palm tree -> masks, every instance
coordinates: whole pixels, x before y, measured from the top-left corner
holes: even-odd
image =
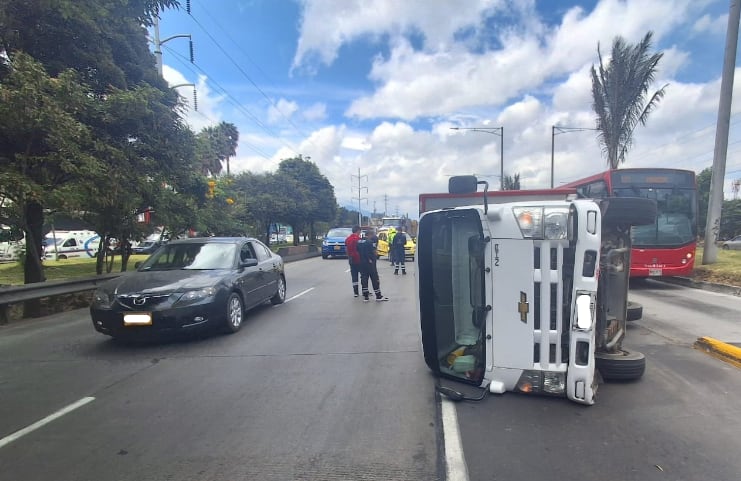
[[[521,190],[520,181],[520,174],[518,173],[513,176],[515,177],[509,176],[505,176],[504,181],[503,190]]]
[[[231,123],[221,121],[216,127],[218,142],[218,148],[217,150],[220,161],[226,161],[227,176],[230,174],[229,158],[236,155],[236,149],[238,145],[239,133],[237,127]]]
[[[624,162],[626,154],[632,144],[633,130],[639,122],[644,126],[650,112],[656,107],[665,93],[666,85],[657,91],[646,101],[649,87],[653,82],[659,60],[663,57],[663,53],[656,53],[649,55],[653,33],[649,31],[638,45],[627,44],[622,37],[618,36],[613,39],[611,59],[605,67],[598,43],[599,73],[593,65],[591,69],[592,79],[593,107],[595,112],[599,139],[611,170],[617,168],[619,164]]]

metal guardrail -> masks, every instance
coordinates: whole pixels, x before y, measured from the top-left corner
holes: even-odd
[[[17,286],[8,286],[0,287],[0,325],[8,324],[9,320],[9,310],[11,305],[35,299],[54,296],[77,293],[96,289],[102,282],[127,274],[127,272],[116,272],[93,277],[73,279],[58,281],[49,281]],[[303,249],[291,248],[285,248],[284,262],[290,262],[318,256],[322,253],[316,246],[307,246]]]
[[[0,287],[0,325],[7,324],[9,320],[9,310],[11,305],[30,300],[60,295],[77,293],[95,289],[102,283],[106,281],[120,276],[127,273],[118,272],[87,278],[82,278],[57,281],[50,281],[14,286]]]

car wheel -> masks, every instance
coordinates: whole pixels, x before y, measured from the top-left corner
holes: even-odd
[[[61,254],[57,256],[57,259],[60,260],[66,260],[68,256]]]
[[[235,293],[231,293],[227,301],[226,320],[226,329],[228,333],[234,333],[240,330],[242,326],[244,318],[244,307],[241,298]]]
[[[727,245],[723,245],[722,248],[724,250],[729,250],[729,246]]]
[[[601,352],[595,352],[595,359],[596,367],[601,375],[606,380],[614,380],[621,381],[636,380],[642,377],[645,371],[646,363],[645,356],[639,352],[621,350],[615,353]]]
[[[273,305],[281,304],[285,301],[286,293],[286,283],[284,277],[280,276],[278,280],[278,287],[276,292],[274,296],[270,300]]]
[[[322,254],[322,258],[325,259],[329,258],[328,257],[328,255],[324,254]]]
[[[634,321],[642,319],[642,312],[643,308],[641,304],[629,301],[628,300],[627,311],[627,316],[626,321]]]

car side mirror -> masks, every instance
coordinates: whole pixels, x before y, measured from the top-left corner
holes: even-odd
[[[253,267],[258,265],[258,263],[257,259],[251,258],[250,259],[242,260],[240,263],[240,267]]]

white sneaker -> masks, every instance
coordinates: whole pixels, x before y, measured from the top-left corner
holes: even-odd
[[[375,301],[376,300],[378,302],[389,301],[389,298],[384,296],[380,297],[376,297]]]

